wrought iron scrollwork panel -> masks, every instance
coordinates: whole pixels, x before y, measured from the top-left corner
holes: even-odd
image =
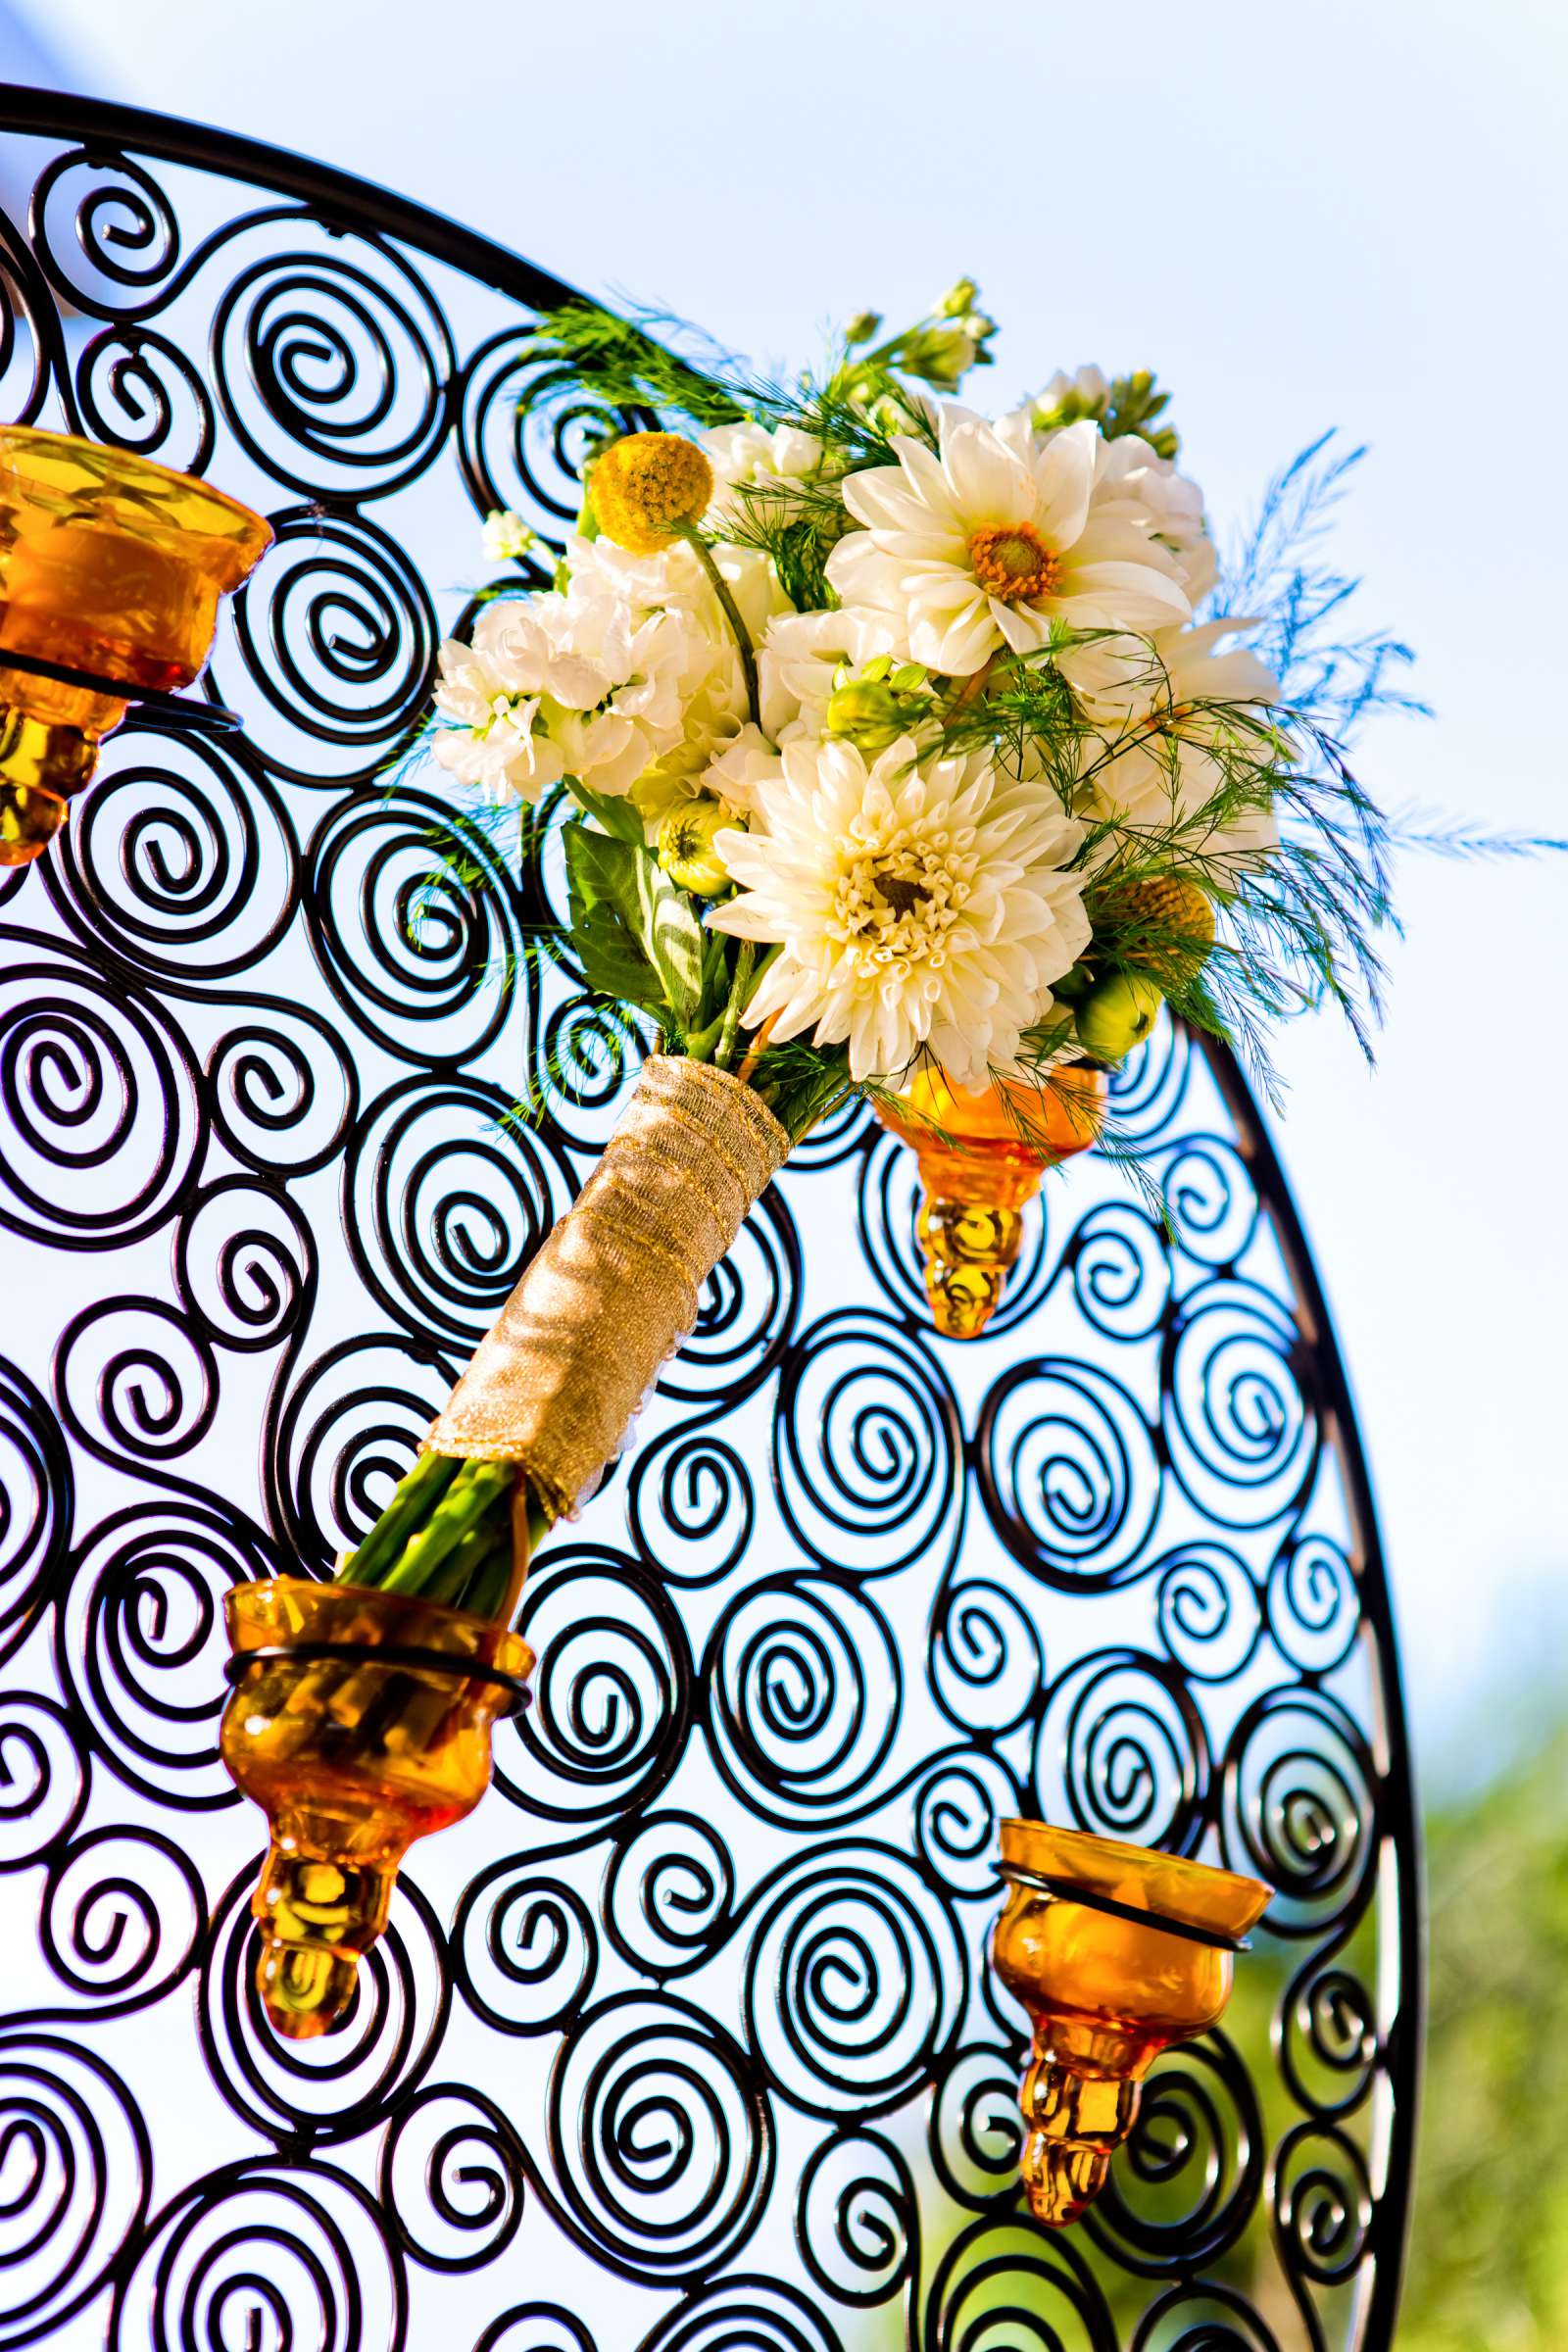
[[[480,590],[475,515],[507,504],[560,539],[584,415],[534,362],[529,324],[567,291],[501,248],[317,166],[155,119],[13,91],[4,126],[34,179],[29,217],[3,229],[0,391],[9,409],[212,474],[272,516],[278,537],[220,640],[207,690],[246,721],[222,743],[130,723],[50,857],[0,885],[0,1187],[11,1305],[0,1384],[0,1850],[12,1961],[0,2044],[0,2344],[474,2346],[477,2352],[854,2352],[857,2346],[1386,2347],[1403,2244],[1417,2035],[1416,1862],[1393,1628],[1352,1415],[1313,1271],[1264,1131],[1234,1068],[1162,1032],[1119,1083],[1176,1213],[1167,1236],[1110,1167],[1088,1159],[1048,1186],[1004,1309],[981,1344],[938,1342],[921,1309],[909,1161],[860,1113],[830,1121],[758,1206],[621,1465],[530,1577],[524,1630],[541,1656],[535,1706],[498,1733],[496,1788],[473,1818],[417,1849],[346,2033],[318,2045],[277,2042],[252,1992],[248,1900],[261,1832],[217,1764],[225,1587],[291,1567],[318,1573],[367,1527],[444,1392],[611,1129],[642,1047],[523,950],[560,875],[466,818],[412,752],[438,641]],[[1281,1889],[1224,2030],[1161,2062],[1108,2191],[1081,2230],[1055,2239],[1026,2220],[1014,2177],[1021,2019],[986,1968],[998,1820],[1020,1810],[1227,1863]]]

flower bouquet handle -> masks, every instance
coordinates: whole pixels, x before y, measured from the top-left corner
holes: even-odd
[[[331,1585],[282,1577],[228,1595],[234,1691],[222,1727],[222,1755],[238,1785],[269,1812],[272,1843],[252,1906],[263,1937],[258,1985],[273,2027],[292,2039],[331,2031],[353,2003],[360,1958],[385,1927],[396,1873],[410,1842],[469,1811],[490,1780],[490,1732],[498,1715],[523,1702],[533,1654],[510,1627],[534,1541],[556,1520],[575,1513],[623,1445],[639,1407],[697,1315],[702,1288],[791,1148],[791,1138],[755,1091],[736,1077],[686,1057],[650,1056],[620,1123],[576,1201],[539,1249],[429,1432],[420,1455],[359,1549],[345,1556]]]

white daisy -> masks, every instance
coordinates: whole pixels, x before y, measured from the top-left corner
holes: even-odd
[[[1158,690],[1135,712],[1127,713],[1087,744],[1088,788],[1076,805],[1081,815],[1148,832],[1196,817],[1223,786],[1226,767],[1219,749],[1230,721],[1213,704],[1267,706],[1278,700],[1278,682],[1258,657],[1245,646],[1216,651],[1219,640],[1247,623],[1224,619],[1184,630],[1157,633],[1152,641]],[[1225,825],[1184,836],[1180,847],[1205,862],[1251,863],[1277,846],[1280,836],[1271,808],[1250,808]]]
[[[1027,790],[1003,784],[983,762],[941,760],[916,768],[912,742],[902,740],[871,763],[848,741],[799,739],[783,747],[773,775],[754,783],[752,830],[722,832],[716,845],[742,894],[707,916],[713,927],[781,949],[747,1006],[750,1027],[770,1019],[780,1040],[810,1030],[816,1045],[847,1043],[853,1077],[899,1078],[925,1048],[958,1085],[984,1086],[989,1066],[1012,1064],[1023,1033],[1050,1013],[1052,981],[1068,969],[1090,941],[1079,875],[1060,870],[1082,841],[1081,828]]]
[[[1098,507],[1094,497],[1100,436],[1093,422],[1078,422],[1042,439],[1025,410],[991,423],[951,403],[940,412],[938,452],[908,435],[894,438],[899,464],[856,472],[844,480],[844,503],[863,528],[842,539],[828,558],[827,577],[843,604],[871,605],[896,615],[908,656],[948,675],[970,676],[1004,646],[1029,653],[1046,643],[1054,619],[1078,627],[1151,631],[1188,620],[1191,610],[1172,556],[1152,535],[1152,521],[1120,496]]]

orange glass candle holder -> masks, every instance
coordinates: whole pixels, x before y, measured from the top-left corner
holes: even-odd
[[[66,820],[69,800],[91,778],[101,739],[120,724],[136,694],[181,691],[197,678],[212,650],[220,596],[242,583],[272,539],[266,520],[202,481],[126,453],[79,438],[20,426],[0,426],[0,865],[20,865],[38,856]],[[63,681],[5,664],[8,652],[88,674],[94,683]]]
[[[493,1721],[523,1703],[534,1655],[520,1637],[492,1619],[374,1589],[283,1577],[236,1588],[225,1596],[233,1690],[222,1719],[220,1750],[235,1783],[269,1817],[271,1845],[251,1906],[263,1938],[257,1985],[271,2025],[289,2039],[321,2035],[342,2023],[354,1996],[360,1959],[385,1927],[397,1872],[412,1841],[457,1822],[476,1804],[491,1780]]]
[[[1002,1874],[1010,1891],[995,1934],[993,1961],[1003,1982],[1029,2013],[1034,2050],[1020,2091],[1025,2128],[1020,2169],[1032,2212],[1039,2222],[1059,2228],[1076,2221],[1103,2186],[1114,2152],[1134,2128],[1144,2076],[1163,2048],[1212,2027],[1227,2006],[1237,1951],[1272,1897],[1264,1883],[1141,1847],[1031,1821],[1008,1820],[1002,1827]]]
[[[897,1102],[883,1101],[876,1111],[883,1125],[915,1151],[922,1190],[916,1229],[923,1256],[925,1286],[936,1329],[949,1338],[978,1337],[996,1309],[1023,1238],[1022,1208],[1036,1196],[1046,1170],[1091,1146],[1103,1126],[1107,1103],[1107,1076],[1098,1067],[1075,1062],[1054,1069],[1038,1084],[1001,1080],[976,1095],[955,1088],[939,1069],[920,1069]]]

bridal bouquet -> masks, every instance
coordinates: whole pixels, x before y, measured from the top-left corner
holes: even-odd
[[[1388,916],[1383,821],[1348,774],[1322,712],[1378,694],[1388,644],[1333,649],[1315,708],[1285,700],[1248,609],[1217,595],[1216,546],[1152,377],[1080,369],[993,419],[951,397],[995,334],[967,280],[908,331],[855,319],[820,377],[783,385],[677,356],[641,327],[584,308],[541,330],[545,367],[614,414],[657,416],[661,430],[608,431],[587,458],[581,517],[547,586],[516,573],[483,601],[469,640],[443,646],[429,750],[457,783],[564,819],[569,919],[546,947],[657,1041],[627,1113],[576,1202],[539,1250],[379,1519],[326,1589],[298,1581],[240,1642],[229,1763],[256,1792],[265,1749],[285,1813],[257,1907],[270,1944],[270,2007],[286,2032],[321,2031],[347,2000],[353,1960],[381,1925],[399,1843],[466,1808],[450,1788],[425,1786],[414,1826],[386,1826],[391,1797],[452,1739],[451,1680],[479,1665],[493,1711],[528,1661],[500,1655],[531,1544],[592,1492],[757,1197],[811,1125],[858,1092],[906,1125],[985,1098],[1003,1135],[1041,1164],[1102,1135],[1106,1070],[1148,1035],[1161,1005],[1235,1045],[1267,1079],[1267,1035],[1283,1016],[1331,999],[1362,1029],[1377,1001],[1373,935]],[[331,1723],[332,1803],[302,1810],[300,1745],[283,1754],[274,1729],[292,1713]],[[373,1824],[345,1843],[343,1788],[358,1771],[380,1791]],[[498,514],[485,535],[498,563],[528,558],[521,518]],[[1263,639],[1299,638],[1311,614],[1275,606]],[[446,1620],[466,1628],[460,1666],[431,1666]],[[1282,496],[1309,502],[1335,475],[1290,475]],[[323,1592],[347,1618],[349,1650],[319,1620]],[[1266,525],[1250,554],[1254,574],[1269,564]]]

